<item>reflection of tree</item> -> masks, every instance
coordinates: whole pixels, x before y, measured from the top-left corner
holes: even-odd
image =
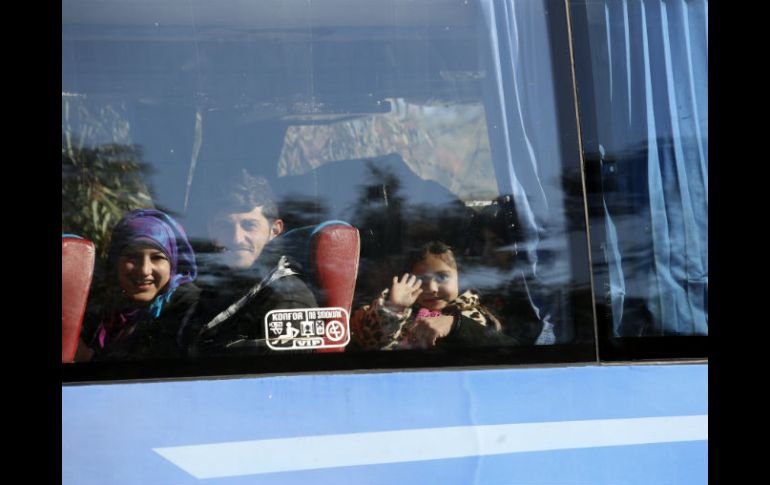
[[[404,197],[400,194],[401,184],[400,179],[388,170],[368,162],[367,167],[370,174],[368,178],[369,183],[360,186],[358,200],[356,204],[353,219],[355,224],[362,229],[362,257],[368,257],[374,255],[386,255],[402,252],[402,228],[405,222],[403,213]]]
[[[328,219],[327,215],[329,211],[323,201],[312,198],[300,198],[296,195],[292,198],[281,199],[279,206],[280,215],[287,229],[295,228],[317,224]]]
[[[63,143],[62,156],[62,232],[78,234],[94,242],[99,258],[106,257],[111,229],[125,213],[136,208],[151,207],[152,203],[148,189],[143,181],[143,177],[147,171],[147,165],[141,162],[141,150],[136,146],[112,144],[69,150]]]
[[[121,102],[106,102],[71,93],[63,93],[62,102],[62,232],[77,234],[94,242],[97,252],[97,258],[103,260],[106,256],[111,229],[124,214],[133,209],[153,206],[149,190],[144,181],[149,168],[142,160],[141,149],[132,143],[126,107]]]
[[[398,171],[391,166],[378,166],[370,162],[366,166],[366,183],[360,184],[350,221],[359,229],[361,237],[361,254],[358,286],[356,294],[357,304],[366,303],[388,285],[393,275],[404,271],[403,262],[405,255],[411,250],[431,240],[439,240],[461,250],[469,218],[469,211],[461,201],[435,182],[420,179],[408,170]]]

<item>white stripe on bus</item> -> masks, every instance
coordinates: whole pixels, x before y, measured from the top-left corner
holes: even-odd
[[[241,441],[156,448],[153,450],[198,479],[365,465],[373,465],[526,452],[708,440],[708,415],[639,418],[588,420],[414,429],[393,431],[307,436],[288,438]]]

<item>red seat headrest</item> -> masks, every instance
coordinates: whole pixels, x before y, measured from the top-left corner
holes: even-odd
[[[314,234],[311,244],[311,259],[313,266],[311,270],[315,278],[315,282],[323,293],[325,300],[322,304],[329,307],[341,307],[350,312],[355,288],[358,268],[360,243],[358,230],[354,227],[340,224],[332,224],[324,227]]]
[[[87,240],[73,237],[62,237],[62,362],[73,362],[74,357],[77,347],[94,268],[95,252],[93,243]]]

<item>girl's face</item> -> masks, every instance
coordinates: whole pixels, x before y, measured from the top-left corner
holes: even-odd
[[[119,258],[117,271],[119,284],[128,300],[139,305],[149,304],[166,285],[170,279],[171,268],[169,259],[163,252],[154,247],[138,245],[139,246],[130,246],[123,250]]]
[[[422,293],[418,296],[417,303],[421,306],[430,310],[439,311],[443,309],[458,296],[459,292],[458,285],[458,275],[456,269],[452,267],[440,258],[434,255],[428,255],[426,258],[416,263],[412,269],[412,273],[422,280]]]

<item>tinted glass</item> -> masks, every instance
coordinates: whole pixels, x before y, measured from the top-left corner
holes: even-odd
[[[337,219],[353,226],[360,234],[360,258],[351,310],[353,336],[345,351],[434,347],[449,350],[495,347],[590,344],[593,340],[589,272],[577,131],[563,8],[544,2],[442,1],[182,1],[140,2],[69,0],[63,2],[62,47],[62,230],[93,240],[98,256],[82,340],[98,347],[141,320],[162,321],[167,330],[148,336],[149,341],[168,340],[166,349],[143,356],[127,350],[123,358],[203,357],[213,348],[196,344],[202,324],[220,326],[217,320],[261,281],[266,285],[280,255],[289,254],[297,265],[300,284],[281,282],[282,303],[276,306],[267,292],[260,310],[236,305],[231,312],[250,312],[259,329],[234,323],[214,346],[217,356],[237,347],[237,355],[270,353],[262,320],[267,309],[327,306],[305,252],[291,250],[287,232]],[[125,253],[143,233],[113,237],[118,220],[141,207],[159,209],[180,224],[195,254],[195,275],[182,272],[182,260],[150,244],[171,260],[167,273],[157,269],[149,251]],[[379,307],[398,315],[389,335]],[[274,324],[288,343],[300,327]],[[255,186],[259,196],[235,197],[237,186]],[[398,289],[392,278],[414,273],[420,280],[399,279]],[[306,242],[308,230],[290,233]],[[173,279],[186,273],[193,282]],[[398,291],[410,294],[394,303]]]
[[[708,2],[704,0],[688,1],[571,1],[576,47],[575,56],[589,188],[592,246],[598,312],[609,337],[707,336],[708,327]]]

